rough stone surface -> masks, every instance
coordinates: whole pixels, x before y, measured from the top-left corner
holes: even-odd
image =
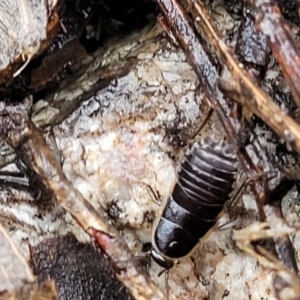
[[[147,29],[140,34],[136,34],[121,43],[106,47],[104,53],[89,65],[89,69],[107,68],[118,60],[122,63],[122,57],[127,59],[131,50],[135,55],[149,36],[156,36],[156,43],[151,39],[151,46],[145,47],[136,57],[137,59],[128,74],[112,81],[106,88],[99,90],[61,123],[53,128],[55,139],[62,156],[62,166],[66,175],[87,200],[96,208],[103,206],[112,222],[122,233],[129,246],[137,255],[141,253],[143,244],[151,242],[152,223],[159,214],[159,206],[153,202],[146,189],[147,183],[163,199],[169,196],[176,179],[176,171],[184,154],[194,141],[190,138],[206,115],[208,107],[199,88],[197,79],[182,52],[168,43],[157,28],[152,30]],[[240,251],[232,238],[232,228],[221,230],[216,227],[212,229],[211,234],[202,239],[192,255],[184,258],[170,271],[169,278],[170,294],[179,295],[182,300],[195,299],[275,299],[272,292],[272,281],[274,274],[260,266],[255,259]],[[28,251],[22,240],[27,239],[34,245],[48,237],[64,234],[69,231],[73,232],[79,240],[84,241],[89,239],[73,221],[70,216],[57,207],[43,213],[38,213],[35,204],[28,208],[23,202],[33,201],[25,190],[14,194],[8,189],[0,189],[0,203],[1,215],[11,235],[28,258]],[[42,100],[34,106],[33,120],[44,126],[58,112],[51,108],[51,103],[64,97],[68,100],[83,94],[84,90],[94,83],[95,78],[91,78],[91,83],[85,75],[76,77],[77,82],[84,79],[84,83],[76,91],[65,82],[55,94],[47,96],[47,104]],[[230,215],[239,216],[239,226],[247,226],[257,219],[257,212],[255,204],[250,192],[246,190],[238,203],[230,210]],[[234,38],[239,21],[230,16],[222,6],[220,1],[216,1],[211,11],[217,19],[218,25],[224,35],[229,36],[226,41],[234,47]],[[299,208],[298,193],[294,190],[286,198],[283,205],[286,218],[293,226],[299,224]],[[224,136],[224,131],[214,114],[196,139],[209,135]],[[271,63],[263,88],[269,90],[275,78],[280,86],[282,77],[277,66]],[[257,131],[266,148],[273,152],[276,147],[272,134],[264,128],[258,127]],[[164,290],[165,286],[164,276],[157,276],[162,269],[152,262],[149,272]],[[298,232],[292,239],[298,260],[300,245]],[[226,211],[218,224],[223,224],[231,219]],[[23,198],[22,202],[14,201],[18,198]],[[282,102],[282,108],[286,108],[286,104]]]

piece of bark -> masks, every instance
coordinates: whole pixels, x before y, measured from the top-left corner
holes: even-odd
[[[244,2],[243,13],[243,18],[240,26],[238,32],[237,40],[235,50],[235,52],[239,59],[244,65],[248,72],[258,81],[264,78],[270,59],[270,50],[267,43],[267,37],[256,29],[253,16],[249,10],[249,9]]]
[[[89,299],[93,300],[102,299],[128,300],[133,299],[123,285],[118,281],[110,264],[103,254],[96,251],[91,245],[79,243],[73,235],[69,235],[57,237],[43,241],[35,247],[31,247],[31,261],[33,265],[33,270],[39,282],[43,282],[47,279],[55,280],[60,300],[75,299]]]
[[[137,34],[135,33],[119,41],[118,47],[113,47],[113,41],[109,42],[95,52],[79,62],[70,68],[74,74],[70,77],[65,78],[54,92],[46,96],[46,98],[34,104],[32,117],[35,124],[38,128],[43,128],[50,125],[53,126],[59,124],[85,100],[93,96],[99,90],[103,89],[109,85],[109,83],[129,73],[131,69],[139,63],[138,54],[155,52],[166,41],[161,39],[162,32],[158,26],[153,30],[153,25],[147,27],[141,31],[137,41]],[[132,44],[129,48],[125,46],[132,40]],[[108,54],[107,49],[111,50]]]
[[[261,1],[253,0],[246,0],[253,9],[257,28],[261,32],[268,38],[268,42],[273,54],[281,66],[285,78],[290,87],[294,100],[299,108],[300,104],[300,52],[282,15],[275,1],[271,0],[265,0]]]

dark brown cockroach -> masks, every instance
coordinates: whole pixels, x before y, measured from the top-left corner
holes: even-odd
[[[235,180],[235,175],[237,171],[237,158],[234,150],[227,142],[206,137],[194,146],[183,162],[173,192],[162,205],[160,213],[153,227],[153,235],[152,240],[153,250],[151,250],[151,254],[154,260],[161,266],[166,269],[172,268],[174,261],[187,255],[195,248],[199,241],[215,224],[219,215],[223,209],[224,205],[233,189],[232,186]]]

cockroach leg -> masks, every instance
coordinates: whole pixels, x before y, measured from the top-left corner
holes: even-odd
[[[209,108],[209,110],[205,118],[202,122],[199,127],[196,131],[191,137],[191,140],[194,140],[196,137],[202,130],[212,115],[214,111],[214,109],[213,108]]]
[[[262,177],[266,176],[266,174],[265,173],[261,173],[253,176],[249,178],[244,178],[238,188],[233,195],[227,205],[225,205],[225,210],[228,212],[235,206],[240,199],[240,197],[241,195],[250,183],[255,181]],[[240,223],[240,222],[237,217],[235,220],[231,220],[225,223],[218,226],[218,230],[226,230],[229,228],[230,228],[234,227]]]
[[[131,183],[133,184],[135,183],[145,186],[146,190],[150,197],[153,202],[159,206],[161,205],[162,201],[160,198],[150,185],[144,182],[139,181],[135,181]]]
[[[249,184],[250,183],[256,180],[265,175],[266,174],[262,173],[253,176],[249,178],[244,178],[242,182],[235,193],[234,194],[229,202],[228,207],[227,205],[226,209],[229,210],[234,206],[236,205],[237,201],[239,201],[239,196],[242,194]]]

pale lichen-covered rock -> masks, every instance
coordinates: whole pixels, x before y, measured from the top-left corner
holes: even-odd
[[[124,236],[132,250],[138,253],[142,243],[151,242],[151,224],[159,209],[148,194],[144,184],[148,184],[163,198],[167,197],[172,188],[176,175],[176,170],[186,149],[178,150],[170,145],[170,128],[175,128],[179,137],[184,133],[186,139],[195,130],[207,113],[207,106],[198,87],[197,79],[181,51],[164,42],[161,48],[153,47],[156,51],[140,55],[135,67],[131,68],[127,75],[116,80],[89,99],[60,125],[54,128],[56,140],[64,158],[63,169],[68,177],[80,191],[96,208],[100,205],[105,207],[117,226],[124,231]],[[222,231],[215,228],[210,236],[202,240],[192,256],[183,259],[171,270],[169,279],[170,293],[178,296],[182,299],[202,299],[207,296],[213,299],[219,299],[228,294],[228,299],[245,299],[254,298],[275,299],[271,292],[273,273],[258,265],[255,259],[239,251],[232,240],[230,229]],[[221,136],[225,133],[214,115],[200,136],[211,135]],[[245,199],[248,209],[241,218],[242,225],[246,225],[255,220],[255,203],[248,195]],[[153,278],[160,283],[161,287],[165,287],[164,276],[156,277],[162,269],[153,263],[150,269]],[[230,220],[225,215],[221,222]],[[109,50],[103,56],[108,57]],[[175,161],[169,158],[175,156]]]
[[[137,255],[141,253],[142,245],[151,242],[152,223],[159,211],[159,206],[153,202],[145,187],[149,184],[162,199],[169,196],[176,179],[176,171],[187,148],[181,145],[195,142],[190,138],[206,115],[208,107],[195,74],[187,62],[183,52],[169,44],[162,34],[161,30],[156,27],[135,34],[118,43],[109,44],[78,65],[74,67],[74,76],[62,82],[59,89],[34,105],[32,117],[35,123],[48,133],[48,125],[55,124],[53,132],[57,146],[62,155],[62,168],[67,177],[82,194],[95,208],[104,207],[113,224],[121,231],[129,246]],[[203,238],[191,256],[184,258],[170,270],[169,279],[170,293],[182,299],[275,299],[272,290],[273,273],[259,265],[256,260],[238,249],[232,236],[232,228],[222,230],[215,227],[209,236]],[[20,225],[18,228],[7,223],[6,225],[13,238],[28,256],[26,248],[22,242],[26,238],[35,246],[44,238],[72,231],[80,241],[89,239],[73,221],[70,216],[55,206],[46,212],[38,212],[35,204],[30,209],[25,205],[13,202],[6,191],[1,191],[1,215]],[[246,226],[256,220],[257,213],[255,204],[250,192],[246,191],[237,205],[231,207],[230,214],[239,218],[239,226]],[[214,114],[196,139],[209,135],[224,136],[224,130]],[[288,222],[298,222],[298,209],[294,200],[298,197],[295,191],[286,198],[285,214]],[[149,271],[155,281],[165,288],[164,276],[156,276],[162,269],[153,262]],[[116,72],[117,68],[126,70],[100,88],[99,82],[105,78],[104,71]],[[225,33],[233,28],[231,17],[222,18],[217,14],[219,22]],[[297,255],[299,252],[299,243],[297,233],[293,241]],[[231,220],[226,212],[218,223],[222,224]],[[58,104],[65,103],[64,109],[74,110],[71,114],[61,111]],[[33,199],[24,192],[26,200],[33,203]],[[273,144],[265,141],[268,148],[273,149]],[[221,8],[215,12],[226,14]],[[221,24],[226,21],[230,22],[225,27]],[[14,199],[22,196],[15,194]],[[75,109],[74,101],[79,106]]]

